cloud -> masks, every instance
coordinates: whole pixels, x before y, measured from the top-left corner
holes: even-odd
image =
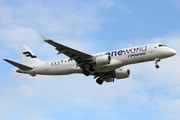
[[[104,22],[106,18],[100,17],[99,18],[99,14],[102,14],[105,7],[99,2],[94,1],[88,4],[85,2],[81,2],[78,4],[70,0],[67,1],[50,2],[46,1],[30,1],[22,2],[24,1],[8,2],[2,1],[2,4],[0,6],[1,13],[0,14],[0,20],[1,24],[0,29],[0,40],[1,46],[5,50],[6,48],[18,55],[17,60],[20,56],[19,51],[19,45],[26,44],[33,50],[38,48],[38,51],[33,53],[41,54],[45,60],[49,60],[47,54],[57,53],[53,48],[42,41],[38,32],[42,32],[45,36],[63,44],[70,46],[83,51],[90,51],[93,46],[95,49],[99,47],[97,41],[85,36],[100,30],[100,25]],[[101,1],[105,4],[108,4],[108,6],[112,6],[116,3],[113,1]],[[87,42],[89,47],[84,47]],[[56,59],[59,57],[53,57]]]
[[[102,0],[100,1],[103,6],[108,7],[115,6],[115,2],[112,0]]]
[[[177,55],[167,59],[162,59],[160,63],[159,62],[160,67],[158,70],[154,67],[155,63],[151,62],[147,63],[143,63],[136,65],[129,66],[130,68],[132,74],[138,82],[140,82],[144,88],[143,91],[148,91],[149,99],[146,105],[160,111],[153,117],[160,119],[175,119],[175,120],[179,118],[179,112],[180,114],[179,107],[180,103],[179,98],[180,98],[179,93],[180,84],[179,79],[180,78],[179,73],[179,64],[180,54],[179,56],[180,47],[179,49],[180,39],[179,32],[175,32],[170,35],[168,35],[164,37],[159,37],[150,39],[146,39],[146,41],[141,41],[144,43],[142,44],[158,43],[162,43],[168,46],[169,46],[177,51]],[[139,38],[139,42],[135,44],[141,44],[140,40],[144,40]],[[132,72],[133,71],[135,71],[135,73]]]
[[[158,115],[158,119],[168,120],[171,119],[178,120],[180,111],[179,106],[180,108],[180,99],[172,99],[168,96],[162,95],[158,94],[160,95],[154,97],[153,102],[154,108],[160,109],[159,110],[160,112],[156,114],[156,118]]]
[[[141,85],[141,90],[140,90],[144,96],[145,101],[143,105],[148,109],[154,109],[158,112],[157,114],[153,114],[154,118],[161,119],[178,119],[180,111],[179,111],[178,107],[180,103],[179,101],[180,97],[179,92],[180,84],[179,77],[180,79],[179,68],[179,61],[180,57],[179,53],[180,49],[179,47],[180,41],[180,36],[178,31],[174,32],[172,32],[172,33],[163,37],[149,38],[138,38],[134,39],[128,43],[122,43],[118,44],[116,48],[120,46],[122,46],[119,48],[123,48],[141,45],[145,44],[160,43],[164,44],[177,51],[177,54],[171,58],[163,59],[159,62],[160,68],[158,69],[155,68],[155,61],[143,63],[130,65],[124,67],[130,69],[131,73],[130,79],[132,76],[134,80]],[[134,101],[131,103],[138,103],[136,99],[131,99]],[[173,106],[177,105],[177,107]]]
[[[67,34],[80,35],[81,35],[87,32],[85,31],[93,31],[98,29],[99,23],[101,23],[101,20],[96,16],[99,12],[99,11],[96,7],[96,6],[85,4],[80,5],[78,9],[76,8],[77,4],[75,2],[69,1],[63,2],[65,1],[59,1],[55,3],[57,4],[46,2],[48,1],[40,2],[42,1],[30,2],[31,1],[23,2],[17,1],[18,5],[16,6],[12,6],[12,4],[2,4],[1,7],[2,11],[4,8],[4,11],[1,16],[3,27],[10,28],[14,28],[18,26],[21,27],[30,27],[35,28],[39,30],[42,30],[42,32],[46,31],[46,33],[57,33],[57,32],[62,35],[69,35]]]
[[[179,110],[178,108],[174,108],[172,103],[174,102],[179,106],[179,92],[173,92],[179,89],[178,71],[179,67],[175,64],[172,65],[171,63],[178,63],[179,55],[177,54],[176,56],[160,62],[160,68],[158,71],[154,66],[153,62],[129,66],[125,66],[125,68],[130,68],[132,75],[130,78],[123,80],[116,80],[115,83],[104,83],[102,87],[96,84],[92,77],[86,77],[82,75],[56,76],[58,77],[44,76],[39,76],[32,78],[31,76],[14,73],[15,80],[27,84],[24,86],[18,87],[9,91],[16,91],[11,93],[13,93],[17,96],[22,96],[25,94],[21,91],[24,90],[28,93],[33,93],[29,95],[23,97],[25,97],[34,102],[35,102],[31,97],[37,100],[42,102],[38,104],[37,108],[39,112],[45,116],[46,112],[49,113],[55,112],[60,113],[65,110],[72,114],[77,114],[83,116],[87,113],[82,111],[90,109],[97,114],[109,116],[114,116],[118,117],[118,113],[116,110],[122,109],[125,111],[129,108],[137,108],[142,105],[148,108],[154,108],[161,113],[157,115],[162,119],[174,118],[174,116],[178,116]],[[167,44],[171,41],[177,43],[169,45],[177,51],[180,51],[177,45],[179,42],[179,35],[171,35],[163,38],[157,38],[147,39],[146,43],[147,42],[153,43],[155,42],[159,42]],[[49,110],[45,110],[43,113],[41,109],[45,107],[50,108]],[[36,91],[36,96],[32,96],[35,94],[31,91]],[[171,107],[168,112],[163,109],[168,109],[170,107]],[[178,73],[174,76],[174,71]],[[13,98],[13,97],[10,93],[9,96]],[[165,96],[166,100],[165,98],[161,96]],[[44,103],[46,105],[43,107]],[[16,93],[19,92],[19,94]],[[78,111],[78,113],[75,112]]]
[[[22,85],[17,88],[10,87],[8,88],[2,88],[1,92],[3,92],[7,98],[12,98],[10,99],[19,98],[30,98],[34,96],[35,94],[29,86],[24,84],[25,85]]]
[[[37,44],[38,43],[37,38],[40,38],[36,36],[37,31],[36,30],[32,28],[21,27],[17,27],[13,29],[0,29],[1,39],[2,46],[5,48],[5,47],[9,47],[6,49],[12,49],[16,50],[18,46],[18,50],[19,48],[19,44],[21,44],[26,43],[31,45],[32,43],[32,39],[34,42],[33,44]]]
[[[50,120],[49,118],[43,117],[41,113],[36,109],[31,107],[32,106],[27,106],[28,103],[25,103],[21,100],[11,100],[8,99],[4,100],[0,100],[0,106],[1,104],[0,113],[0,119],[6,120],[17,119],[22,119],[33,120],[31,119],[40,120]]]
[[[14,67],[9,74],[1,74],[1,82],[7,85],[1,84],[0,91],[1,119],[11,119],[15,118],[28,119],[36,119],[49,120],[54,114],[59,117],[64,113],[64,116],[74,115],[81,116],[89,116],[89,111],[92,111],[92,115],[98,118],[106,117],[113,118],[124,118],[120,115],[130,110],[144,112],[141,108],[142,105],[146,108],[152,108],[161,113],[160,116],[161,119],[169,118],[174,118],[179,112],[179,79],[179,69],[178,64],[179,56],[178,54],[174,57],[160,61],[160,70],[155,69],[153,62],[129,66],[125,66],[125,68],[130,68],[132,74],[130,78],[123,80],[116,80],[115,83],[105,83],[101,86],[97,85],[95,81],[92,77],[86,77],[82,75],[54,76],[39,76],[33,77],[16,73]],[[54,2],[40,1],[35,2],[28,1],[25,3],[18,0],[15,6],[4,2],[0,6],[1,13],[0,14],[0,19],[2,24],[0,24],[0,40],[1,46],[0,53],[3,53],[2,59],[6,53],[10,54],[5,56],[20,60],[19,45],[24,43],[28,45],[36,55],[40,56],[41,59],[50,60],[64,58],[60,56],[55,57],[51,54],[57,54],[53,47],[43,42],[38,33],[40,31],[47,37],[71,47],[88,52],[96,52],[98,47],[106,44],[97,41],[90,37],[92,33],[101,30],[101,24],[108,21],[100,15],[104,9],[109,9],[117,5],[117,1],[112,1],[103,0],[97,3],[95,2],[76,4],[76,2],[70,1],[66,1]],[[161,42],[171,47],[177,51],[179,51],[179,33],[163,37],[151,38],[139,38],[129,44],[130,43],[121,44],[121,48],[125,46],[131,46],[143,44]],[[126,9],[129,7],[123,4],[122,5],[122,9]],[[150,115],[154,115],[153,113],[149,113]]]
[[[163,60],[159,63],[161,65],[159,70],[156,69],[153,62],[129,66],[125,66],[125,68],[129,68],[132,74],[130,78],[123,80],[116,80],[115,83],[104,83],[102,87],[96,84],[92,77],[86,77],[82,75],[74,75],[53,77],[49,76],[39,76],[32,78],[31,76],[14,73],[13,77],[16,80],[26,84],[27,86],[22,87],[23,89],[30,88],[29,91],[36,91],[36,96],[33,97],[34,93],[32,95],[33,98],[42,101],[37,108],[39,112],[43,114],[48,113],[54,112],[61,113],[65,110],[72,114],[77,114],[81,116],[87,115],[85,114],[87,113],[82,111],[89,109],[93,110],[97,114],[109,116],[114,116],[118,117],[118,113],[114,109],[119,110],[123,108],[125,112],[128,108],[137,108],[142,105],[148,108],[154,108],[161,113],[157,115],[162,119],[174,118],[179,112],[178,108],[173,108],[173,101],[179,105],[179,92],[174,92],[179,88],[178,71],[178,66],[174,64],[173,65],[170,63],[178,63],[179,55],[177,54],[176,56],[168,59]],[[179,51],[179,47],[175,45],[179,43],[179,37],[175,35],[171,35],[163,38],[157,38],[147,39],[146,43],[147,42],[153,43],[155,42],[159,42],[167,44],[171,41],[177,43],[169,45],[177,51]],[[13,93],[20,92],[23,97],[24,93],[21,93],[20,87],[17,87]],[[53,109],[46,110],[46,112],[41,112],[43,107],[52,108],[53,106]],[[24,96],[30,100],[34,101],[32,98],[27,96]],[[168,111],[164,111],[164,109],[167,109],[172,106],[172,108]],[[174,71],[177,72],[175,77],[174,75]],[[156,91],[156,89],[166,92]],[[167,114],[169,111],[173,115]],[[173,71],[169,69],[175,69]],[[42,107],[45,104],[47,106]],[[146,77],[148,73],[148,78]],[[166,100],[165,98],[161,96],[165,96]],[[12,97],[12,95],[8,95]],[[78,111],[78,113],[75,112]]]
[[[118,103],[119,108],[124,109],[131,105],[132,106],[144,105],[149,101],[149,97],[148,93],[144,92],[142,84],[131,78],[124,80],[118,80],[113,83],[104,83],[103,86],[99,86],[92,77],[87,77],[82,75],[78,75],[58,76],[40,76],[32,77],[28,75],[25,75],[14,73],[11,76],[16,84],[24,84],[20,86],[16,86],[13,88],[6,88],[7,92],[3,91],[7,98],[11,98],[12,102],[18,98],[21,101],[23,105],[27,103],[27,101],[31,101],[31,107],[36,109],[42,115],[53,113],[57,113],[61,114],[64,111],[68,111],[68,113],[76,114],[75,110],[80,112],[78,112],[80,116],[87,115],[87,110],[90,109],[96,113],[94,114],[98,116],[102,116],[105,114],[110,117],[114,116],[118,116],[117,110],[114,110],[117,103]],[[15,84],[10,82],[9,85],[14,85]],[[121,100],[124,104],[117,102]],[[29,108],[27,105],[24,109]],[[127,104],[123,102],[127,100]],[[26,111],[22,112],[26,114]],[[36,107],[34,106],[38,103]]]
[[[32,100],[34,96],[35,98],[35,92],[33,91],[32,90],[30,86],[26,84],[24,84],[17,87],[1,87],[0,85],[0,107],[0,119],[6,120],[15,119],[25,119],[32,120],[30,119],[41,120],[51,120],[45,117],[42,117],[42,113],[40,111],[33,107],[33,103],[29,103],[31,98]],[[29,105],[30,104],[32,105]]]

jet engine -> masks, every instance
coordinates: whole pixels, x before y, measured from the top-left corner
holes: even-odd
[[[97,65],[103,65],[110,64],[111,58],[109,55],[102,55],[104,56],[99,56],[95,58],[94,57],[93,63],[95,63]]]
[[[115,78],[117,79],[121,79],[126,78],[130,76],[130,70],[128,69],[116,69],[114,75],[115,73]]]

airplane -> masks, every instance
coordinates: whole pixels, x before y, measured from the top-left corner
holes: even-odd
[[[20,69],[16,70],[17,74],[18,73],[28,74],[32,76],[41,75],[65,75],[74,74],[76,73],[83,74],[86,76],[93,75],[95,80],[97,77],[96,82],[100,85],[102,85],[104,81],[109,82],[114,82],[114,78],[119,79],[128,78],[130,75],[130,70],[128,69],[118,69],[126,65],[134,64],[138,63],[151,61],[155,61],[155,67],[159,69],[158,61],[159,63],[161,59],[167,58],[173,56],[177,54],[177,52],[171,48],[159,43],[153,44],[144,45],[116,50],[94,54],[91,55],[74,49],[53,41],[53,40],[45,38],[40,32],[41,37],[44,41],[55,47],[55,49],[59,52],[56,54],[61,54],[61,53],[69,57],[70,58],[66,59],[55,61],[48,62],[39,60],[35,54],[25,45],[20,45],[21,54],[22,56],[23,64],[18,63],[7,59],[3,59],[7,62]]]

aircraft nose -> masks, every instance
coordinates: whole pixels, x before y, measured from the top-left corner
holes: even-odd
[[[177,54],[177,52],[175,50],[171,49],[169,50],[171,51],[169,51],[172,56]]]

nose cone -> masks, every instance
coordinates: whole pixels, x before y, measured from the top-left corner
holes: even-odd
[[[171,49],[169,51],[172,56],[176,55],[177,53],[175,50]]]

